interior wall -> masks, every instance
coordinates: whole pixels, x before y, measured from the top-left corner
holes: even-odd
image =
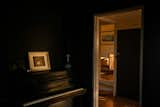
[[[8,103],[12,106],[15,104],[19,104],[20,96],[25,95],[23,97],[29,96],[29,94],[31,98],[31,93],[34,89],[33,85],[32,88],[27,88],[29,83],[25,83],[25,78],[27,79],[26,75],[25,77],[23,73],[24,72],[17,73],[19,72],[11,72],[13,71],[18,67],[24,69],[24,70],[29,69],[28,54],[29,51],[48,51],[51,65],[51,71],[62,70],[64,70],[65,60],[66,59],[65,54],[66,54],[65,39],[63,35],[62,17],[61,10],[52,10],[52,12],[51,12],[46,8],[35,8],[37,7],[31,8],[14,8],[10,7],[9,9],[8,7],[8,22],[7,24],[8,28],[7,51],[8,52],[7,57],[7,68],[9,72],[4,77],[2,84],[4,84],[2,89],[1,87],[0,91],[2,92],[0,96],[1,101],[8,104]],[[17,75],[19,82],[14,81],[13,77],[16,77]],[[20,84],[18,88],[16,86],[20,81]],[[20,89],[20,92],[16,91]],[[23,85],[25,84],[26,86]]]
[[[65,55],[65,46],[64,37],[62,33],[63,32],[62,23],[62,15],[59,14],[60,10],[55,11],[51,11],[54,13],[50,13],[46,8],[9,8],[8,11],[8,16],[9,14],[8,21],[8,62],[10,70],[16,65],[19,66],[24,67],[29,70],[28,61],[28,52],[31,51],[48,51],[50,56],[49,55],[50,59],[51,67],[53,71],[57,69],[62,69],[64,65]]]
[[[154,14],[151,12],[157,8],[152,7],[154,8],[150,9],[153,10],[148,13],[148,14],[150,17],[150,19],[147,19],[147,24],[145,21],[145,33],[143,29],[144,37],[144,50],[143,73],[143,92],[142,96],[143,106],[155,106],[159,104],[159,98],[158,100],[160,93],[160,88],[158,84],[157,84],[160,80],[159,76],[160,74],[159,70],[160,62],[160,35],[159,29],[160,19],[159,21],[160,16],[158,14]]]
[[[114,53],[114,46],[112,45],[101,45],[101,57],[108,57],[109,53]]]
[[[82,87],[87,89],[86,95],[82,96],[80,105],[75,106],[78,107],[92,107],[93,102],[92,101],[92,94],[93,90],[92,85],[92,56],[93,32],[93,16],[86,11],[82,10],[77,10],[76,13],[70,10],[69,17],[66,17],[65,22],[66,23],[64,27],[65,27],[65,34],[67,35],[68,39],[67,38],[68,47],[68,51],[71,55],[72,72],[75,76],[74,80],[77,87]],[[76,101],[74,102],[79,102],[79,99],[75,99]]]
[[[102,40],[102,36],[108,36],[113,35],[113,39],[115,35],[114,36],[115,28],[115,24],[107,24],[105,25],[101,25],[100,28],[100,43],[101,57],[109,57],[109,54],[112,53],[114,54],[114,41],[109,41],[103,42]]]

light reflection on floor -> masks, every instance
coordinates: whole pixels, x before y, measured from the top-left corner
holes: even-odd
[[[99,107],[139,107],[139,106],[138,102],[124,98],[120,97],[104,96],[106,97],[102,96],[99,96]]]

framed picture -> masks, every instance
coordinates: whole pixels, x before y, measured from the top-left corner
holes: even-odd
[[[50,65],[49,54],[48,52],[28,52],[29,62],[29,66],[31,71],[43,71],[50,70],[51,69]]]
[[[114,41],[114,32],[112,31],[104,31],[106,32],[101,32],[101,43],[104,44],[112,44]]]

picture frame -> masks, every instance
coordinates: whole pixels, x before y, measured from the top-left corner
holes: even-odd
[[[114,35],[115,35],[114,31],[104,31],[106,32],[101,32],[100,36],[101,34],[101,44],[113,44],[114,42]]]
[[[38,71],[46,71],[51,70],[50,61],[49,57],[49,53],[46,51],[42,52],[28,52],[29,64],[30,70],[31,72]]]

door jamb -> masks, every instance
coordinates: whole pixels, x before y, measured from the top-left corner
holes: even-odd
[[[100,54],[99,50],[99,46],[100,48],[99,43],[100,45],[99,40],[100,40],[99,36],[100,38],[99,33],[99,29],[98,31],[99,27],[99,21],[97,16],[95,14],[94,19],[94,41],[92,42],[94,42],[93,46],[94,44],[93,53],[93,107],[98,107],[99,103],[98,98],[99,100],[99,77],[100,65],[99,65],[100,63],[99,52]]]

